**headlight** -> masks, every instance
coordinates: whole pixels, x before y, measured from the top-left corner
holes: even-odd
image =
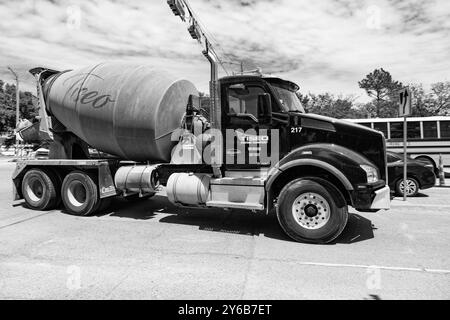
[[[373,183],[378,181],[378,170],[375,168],[371,166],[367,165],[360,165],[361,168],[366,172],[367,180],[368,183]]]

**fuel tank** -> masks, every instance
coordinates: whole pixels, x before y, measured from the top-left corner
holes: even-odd
[[[67,129],[96,149],[127,159],[137,161],[169,161],[171,150],[175,143],[171,141],[171,133],[180,126],[190,94],[198,95],[198,91],[192,83],[186,80],[180,79],[164,71],[147,65],[140,65],[125,63],[103,63],[97,65],[55,74],[46,79],[43,89],[48,112],[64,125]]]

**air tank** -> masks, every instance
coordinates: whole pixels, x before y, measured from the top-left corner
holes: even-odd
[[[166,190],[168,199],[171,202],[175,204],[192,205],[197,206],[206,204],[209,194],[211,176],[207,174],[196,174],[179,172],[171,174],[167,182]]]
[[[153,193],[156,192],[159,185],[159,181],[158,174],[156,169],[157,165],[153,166],[141,165],[132,166],[128,165],[129,166],[123,166],[118,169],[114,177],[115,183],[116,188],[122,191],[127,192]]]
[[[190,94],[198,95],[198,91],[192,83],[186,80],[180,79],[164,71],[147,65],[140,65],[124,63],[102,63],[94,66],[58,73],[46,79],[43,90],[47,106],[47,111],[59,121],[69,130],[96,149],[127,159],[137,161],[169,161],[171,150],[175,143],[171,141],[171,133],[180,126]]]

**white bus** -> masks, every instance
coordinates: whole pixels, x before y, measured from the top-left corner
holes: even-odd
[[[431,163],[436,169],[439,163],[439,155],[442,155],[446,175],[450,173],[450,116],[434,116],[432,117],[411,117],[407,118],[407,152],[410,157]],[[403,118],[374,118],[372,119],[346,119],[349,121],[383,132],[386,138],[388,151],[403,153]]]

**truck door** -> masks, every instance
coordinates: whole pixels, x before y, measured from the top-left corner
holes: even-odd
[[[224,142],[224,157],[226,170],[239,170],[260,169],[261,167],[270,166],[271,130],[270,124],[271,108],[271,96],[262,83],[236,83],[222,86],[222,97],[223,119],[222,123]]]

